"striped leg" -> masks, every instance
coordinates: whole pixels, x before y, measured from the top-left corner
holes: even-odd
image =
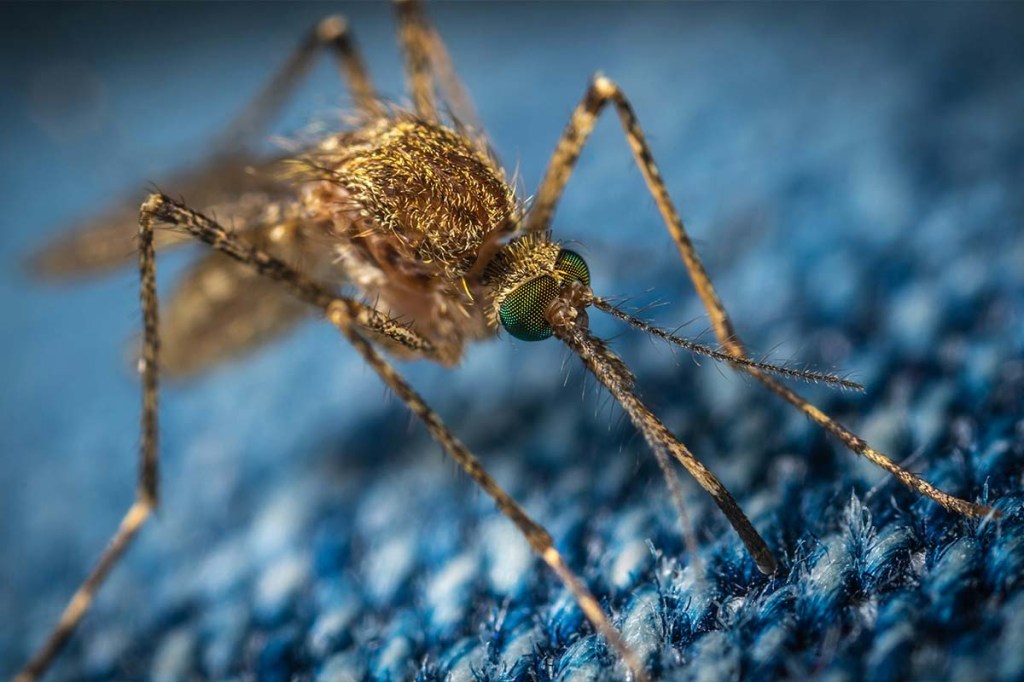
[[[140,295],[143,313],[143,350],[140,365],[143,387],[142,437],[139,483],[136,500],[126,513],[118,529],[93,570],[72,598],[47,640],[16,678],[17,682],[31,682],[43,673],[68,640],[90,606],[95,594],[145,522],[158,505],[158,374],[160,346],[154,240],[154,223],[168,222],[188,229],[189,233],[254,268],[262,274],[280,281],[301,299],[325,310],[330,306],[343,310],[350,324],[386,337],[415,353],[430,357],[434,350],[429,341],[377,311],[351,299],[340,297],[273,258],[236,235],[230,234],[208,219],[160,195],[152,195],[142,207],[139,222]]]
[[[483,130],[474,106],[456,71],[442,39],[430,22],[419,0],[396,0],[395,6],[399,23],[399,39],[405,55],[408,84],[417,114],[429,120],[438,120],[437,105],[434,98],[436,85],[444,96],[443,104],[447,106],[458,124],[468,128],[474,136],[483,136]]]
[[[309,31],[296,50],[231,124],[220,138],[219,147],[223,153],[236,152],[264,134],[268,126],[298,85],[321,49],[326,48],[335,54],[342,76],[347,82],[359,112],[365,117],[372,117],[382,111],[370,77],[352,36],[346,18],[338,16],[330,16],[321,20]]]
[[[578,326],[554,325],[554,334],[579,356],[587,368],[607,389],[619,403],[656,455],[659,466],[662,470],[680,518],[681,527],[686,529],[687,521],[680,488],[668,461],[669,454],[683,465],[703,489],[709,493],[737,532],[760,571],[769,576],[777,571],[777,563],[771,551],[726,488],[717,478],[639,399],[633,388],[633,376],[619,358],[609,350],[605,343]]]
[[[56,625],[42,646],[16,677],[16,682],[29,682],[38,678],[47,668],[66,643],[89,608],[97,591],[158,504],[158,369],[159,365],[158,304],[156,289],[155,253],[152,217],[144,213],[140,219],[139,238],[140,297],[143,314],[143,348],[139,368],[142,375],[142,404],[140,462],[139,481],[135,501],[127,511],[114,535],[92,571],[70,600]]]
[[[422,12],[413,0],[397,0],[395,6],[399,23],[399,40],[404,53],[408,85],[416,113],[421,117],[429,121],[437,121],[438,117],[434,94],[434,87],[429,56],[429,27]]]
[[[549,228],[555,207],[601,111],[610,103],[614,105],[637,164],[678,249],[697,292],[707,311],[718,342],[730,354],[738,358],[746,358],[746,352],[735,331],[734,327],[701,262],[670,197],[634,111],[624,94],[616,84],[606,77],[597,76],[592,81],[583,99],[574,111],[553,155],[525,224],[525,231],[541,231]],[[736,368],[752,375],[774,393],[793,405],[822,427],[837,437],[853,452],[863,456],[895,476],[901,483],[951,510],[967,515],[982,516],[992,511],[989,507],[957,498],[936,488],[874,448],[792,390],[754,367],[734,364]]]
[[[647,680],[645,665],[628,646],[614,627],[597,600],[583,582],[564,561],[547,530],[528,515],[525,511],[487,472],[479,461],[448,428],[422,398],[358,332],[343,306],[331,306],[327,312],[328,319],[334,324],[413,414],[421,420],[438,443],[496,504],[501,512],[512,521],[537,555],[549,566],[568,589],[583,612],[594,627],[627,665],[637,681]]]
[[[612,625],[598,602],[582,581],[567,565],[555,547],[549,533],[523,510],[484,469],[478,459],[466,448],[422,398],[363,336],[360,330],[367,326],[361,318],[362,312],[351,300],[324,294],[315,284],[283,262],[232,234],[208,218],[164,196],[153,194],[144,205],[143,214],[186,230],[193,236],[241,262],[250,264],[261,274],[278,281],[298,297],[321,310],[355,348],[386,384],[424,424],[430,433],[463,470],[494,500],[500,511],[513,522],[539,557],[551,568],[570,591],[582,610],[597,630],[628,665],[637,680],[646,680],[645,668]]]
[[[253,142],[261,141],[268,127],[296,87],[321,48],[327,47],[335,53],[362,116],[369,119],[383,112],[344,18],[328,16],[312,28],[292,55],[227,128],[214,140],[210,154],[198,164],[168,178],[161,183],[188,197],[193,204],[203,207],[222,205],[221,215],[245,193],[275,191],[278,186],[276,162],[253,148]],[[32,269],[46,277],[63,278],[107,270],[134,257],[134,238],[137,232],[137,195],[129,202],[119,202],[95,218],[83,221],[70,233],[63,234],[32,257]],[[188,242],[187,238],[169,231],[156,233],[157,250]],[[251,223],[251,216],[239,205],[231,219],[238,230]]]

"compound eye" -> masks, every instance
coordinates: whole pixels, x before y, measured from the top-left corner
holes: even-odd
[[[539,341],[550,337],[553,331],[544,314],[559,292],[559,284],[553,277],[545,275],[531,280],[521,285],[508,294],[499,307],[499,318],[502,325],[513,337],[524,341]]]
[[[555,265],[556,270],[564,277],[563,281],[570,281],[575,280],[580,282],[587,286],[590,286],[590,275],[588,266],[582,257],[576,252],[566,249],[562,249],[559,253],[556,260]]]

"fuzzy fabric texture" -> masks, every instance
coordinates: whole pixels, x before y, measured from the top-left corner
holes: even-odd
[[[600,68],[626,88],[719,292],[750,349],[771,359],[848,372],[867,388],[865,395],[794,386],[880,449],[950,493],[995,505],[1002,519],[963,519],[908,491],[742,375],[671,351],[595,313],[592,322],[636,372],[642,397],[724,481],[783,562],[778,576],[762,576],[710,499],[680,471],[699,553],[690,555],[653,457],[618,409],[556,341],[481,343],[457,370],[401,366],[491,471],[546,526],[654,676],[669,680],[1024,679],[1024,229],[1024,14],[1019,6],[622,6],[441,6],[431,9],[503,155],[531,190],[590,73]],[[561,586],[496,510],[327,327],[310,325],[283,343],[187,386],[169,386],[163,396],[163,506],[111,579],[55,668],[53,680],[605,680],[626,674]],[[180,161],[184,136],[211,130],[260,83],[325,6],[142,6],[67,8],[43,23],[28,6],[10,12],[2,66],[20,105],[5,118],[5,198],[15,217],[3,235],[4,387],[0,441],[0,674],[7,677],[41,640],[129,503],[133,489],[137,388],[120,351],[137,326],[133,272],[63,289],[32,282],[15,266],[49,226],[98,209],[110,192]],[[643,315],[708,341],[707,321],[613,120],[606,114],[558,212],[555,234],[580,243],[600,295],[636,295],[627,308],[665,301]],[[385,8],[363,5],[350,12],[356,35],[385,92],[400,92],[397,57]],[[280,129],[292,131],[339,89],[326,65]],[[160,261],[162,290],[181,268],[181,256]],[[41,55],[59,43],[72,57],[47,61]],[[140,155],[154,135],[168,150]]]

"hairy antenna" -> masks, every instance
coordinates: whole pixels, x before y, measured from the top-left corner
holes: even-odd
[[[594,297],[591,305],[647,333],[692,352],[722,362],[753,368],[769,373],[810,382],[821,383],[841,389],[863,392],[864,386],[856,382],[831,374],[780,366],[744,357],[738,357],[672,334],[651,324],[644,320],[634,317],[602,298]]]

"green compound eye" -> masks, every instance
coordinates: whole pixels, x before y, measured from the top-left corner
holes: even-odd
[[[588,286],[590,285],[590,275],[588,266],[582,257],[574,251],[563,249],[558,254],[555,264],[556,270],[568,276],[567,280],[577,280]]]
[[[546,310],[559,293],[559,284],[554,278],[545,275],[522,284],[511,292],[500,305],[499,316],[502,326],[514,337],[524,341],[539,341],[552,336],[552,329],[545,317]]]

